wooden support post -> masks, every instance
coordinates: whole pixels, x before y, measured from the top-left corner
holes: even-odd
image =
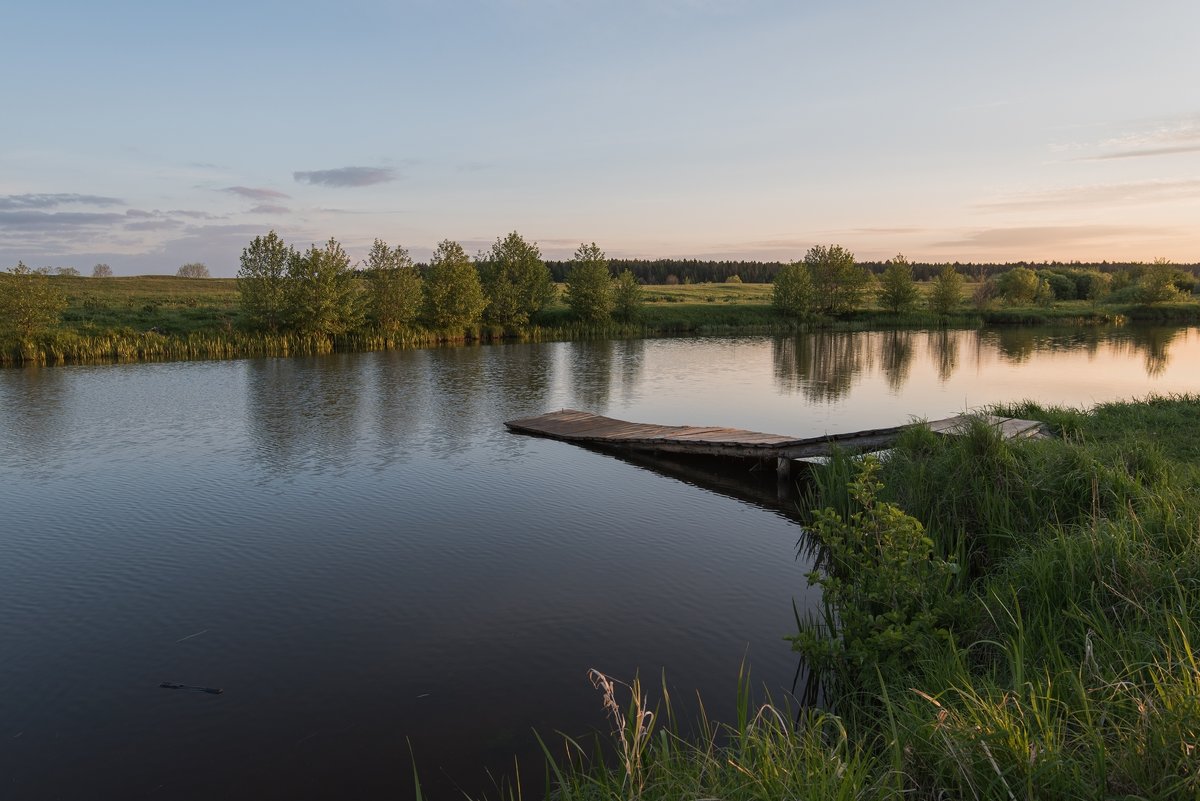
[[[787,481],[791,475],[791,459],[786,457],[781,456],[777,458],[777,476],[780,481]]]

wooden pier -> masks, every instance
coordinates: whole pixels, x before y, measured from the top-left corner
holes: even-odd
[[[860,452],[881,450],[892,446],[904,430],[916,425],[924,425],[937,434],[952,435],[962,433],[974,419],[981,419],[997,429],[1004,439],[1024,438],[1044,436],[1042,424],[1036,421],[981,415],[962,415],[941,420],[841,434],[802,438],[722,427],[670,426],[628,422],[580,411],[566,409],[534,417],[504,423],[511,431],[609,449],[687,455],[729,457],[766,460],[775,459],[781,477],[788,475],[792,460],[827,456],[836,448]]]

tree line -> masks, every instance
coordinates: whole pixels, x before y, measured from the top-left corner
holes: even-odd
[[[732,280],[748,283],[771,283],[789,263],[777,261],[673,259],[611,259],[610,263],[615,271],[629,270],[642,284],[665,285],[688,283],[722,283]],[[1057,261],[1045,262],[975,263],[954,261],[950,263],[957,272],[970,279],[981,281],[1020,267],[1040,272],[1089,271],[1112,274],[1125,273],[1138,273],[1148,265],[1141,262],[1061,262]],[[945,267],[945,263],[910,262],[915,281],[933,281]],[[572,262],[551,260],[546,262],[555,280],[563,281]],[[859,265],[872,275],[882,276],[892,260],[882,261],[858,261]],[[1200,264],[1180,264],[1175,269],[1194,276],[1200,274]]]
[[[772,303],[780,314],[799,320],[850,314],[863,308],[869,291],[876,290],[877,304],[891,313],[914,312],[921,304],[923,293],[917,288],[918,271],[901,253],[886,262],[878,274],[867,264],[856,262],[854,254],[839,245],[816,245],[799,261],[782,266],[773,280]],[[1101,299],[1117,302],[1156,304],[1179,300],[1196,291],[1198,280],[1191,270],[1161,258],[1147,264],[1137,264],[1127,269],[1104,271],[1062,265],[1037,270],[1018,265],[980,280],[971,299],[978,310],[986,310],[1001,302],[1011,305],[1047,304],[1055,301],[1088,300],[1095,306]],[[962,304],[966,280],[956,264],[940,265],[923,300],[929,311],[941,316],[949,315]]]
[[[405,248],[376,239],[365,261],[356,268],[335,238],[302,252],[284,242],[274,230],[255,239],[243,250],[237,279],[242,311],[249,328],[265,331],[334,336],[368,328],[388,337],[419,326],[460,337],[466,329],[484,325],[514,331],[534,324],[556,294],[554,279],[537,246],[516,232],[497,239],[490,249],[470,258],[459,243],[447,239],[439,243],[427,264],[416,265]],[[593,243],[580,245],[565,274],[566,303],[576,318],[587,323],[633,320],[641,304],[641,286],[627,269],[614,276],[604,252]]]

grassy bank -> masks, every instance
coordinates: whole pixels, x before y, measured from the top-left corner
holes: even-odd
[[[553,340],[693,334],[789,333],[802,327],[777,315],[771,305],[770,284],[703,284],[644,287],[645,303],[636,321],[588,325],[574,319],[559,293],[527,329],[509,330],[481,327],[466,331],[440,331],[417,328],[387,335],[368,330],[332,338],[250,332],[241,316],[235,279],[185,279],[167,275],[130,278],[88,278],[57,276],[49,279],[66,294],[68,304],[57,329],[28,343],[0,342],[0,364],[93,362],[236,357],[382,349],[460,341]],[[923,310],[895,315],[873,305],[844,318],[811,320],[805,327],[859,330],[876,328],[1084,323],[1108,323],[1126,320],[1183,323],[1200,321],[1200,303],[1189,302],[1143,307],[1120,305],[1094,307],[1082,300],[1025,308],[999,308],[980,312],[964,305],[958,313],[944,318]]]
[[[603,765],[583,745],[567,742],[565,766],[554,767],[555,797],[566,799],[872,799],[1197,798],[1200,791],[1200,563],[1200,396],[1105,404],[1087,412],[1022,404],[993,411],[1047,422],[1052,439],[1002,442],[984,425],[955,440],[915,430],[878,467],[873,481],[854,459],[837,458],[816,474],[810,504],[830,511],[814,516],[813,531],[824,540],[819,575],[829,607],[823,620],[807,621],[798,639],[823,682],[824,709],[810,708],[795,717],[780,705],[753,707],[743,699],[739,720],[721,728],[702,721],[699,737],[679,737],[664,713],[650,720],[622,701],[613,756]]]

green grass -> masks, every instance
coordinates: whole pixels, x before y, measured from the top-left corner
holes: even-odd
[[[468,332],[446,332],[415,329],[385,338],[372,330],[321,340],[284,335],[270,335],[248,330],[240,315],[236,279],[188,279],[169,276],[94,278],[54,276],[51,280],[67,294],[68,304],[58,330],[30,344],[0,343],[0,364],[28,362],[75,363],[120,360],[215,358],[376,349],[433,344],[449,341],[506,339],[551,340],[676,335],[685,334],[786,333],[809,328],[852,330],[916,327],[1119,323],[1127,319],[1179,322],[1200,322],[1200,303],[1184,302],[1149,307],[1122,305],[1093,307],[1083,300],[1026,308],[1000,307],[980,312],[965,304],[958,313],[944,319],[923,309],[895,315],[873,305],[843,318],[814,320],[802,325],[776,315],[771,305],[772,286],[768,284],[688,284],[644,287],[645,305],[636,320],[589,326],[574,319],[562,298],[562,284],[553,303],[526,329],[507,331],[480,327]],[[927,295],[929,283],[917,285]],[[964,295],[969,296],[974,286],[968,283]]]
[[[914,430],[881,462],[882,498],[921,522],[936,554],[959,564],[951,591],[934,593],[933,602],[949,625],[949,636],[916,637],[900,644],[905,658],[886,663],[865,659],[826,678],[827,709],[751,705],[746,682],[739,684],[737,720],[719,726],[701,715],[695,736],[681,736],[665,689],[657,701],[644,698],[636,683],[609,740],[596,744],[546,739],[554,799],[999,799],[1194,799],[1200,796],[1200,461],[1200,396],[1175,396],[1101,405],[1088,411],[1025,403],[992,409],[994,413],[1042,420],[1054,436],[1044,440],[1002,441],[984,424],[955,439]],[[853,512],[848,485],[857,472],[856,460],[842,454],[816,473],[809,504]],[[648,720],[640,712],[657,707],[657,716]],[[834,623],[849,610],[832,609]]]

